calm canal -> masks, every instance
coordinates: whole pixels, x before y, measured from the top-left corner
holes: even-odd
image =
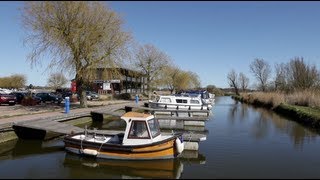
[[[296,123],[267,110],[238,103],[229,97],[216,97],[216,103],[213,109],[213,115],[206,123],[207,140],[200,143],[199,149],[195,157],[161,161],[144,161],[140,162],[96,160],[66,153],[63,148],[63,141],[59,139],[46,142],[36,141],[26,141],[20,140],[0,145],[0,178],[97,178],[210,178],[320,178],[320,139],[319,135]]]

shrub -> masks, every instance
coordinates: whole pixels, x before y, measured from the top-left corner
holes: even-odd
[[[131,98],[131,94],[129,93],[123,93],[121,94],[113,96],[117,99],[128,100],[132,99]]]
[[[29,96],[27,96],[23,98],[21,102],[21,105],[26,106],[33,106],[37,104],[36,100],[35,100],[31,97]]]

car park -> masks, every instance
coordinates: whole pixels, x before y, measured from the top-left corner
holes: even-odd
[[[10,104],[8,105],[12,106],[16,104],[16,96],[11,94],[2,94],[1,92],[0,97],[0,105],[3,104]]]
[[[9,93],[16,96],[16,102],[17,104],[21,104],[21,102],[25,96],[26,96],[27,92],[20,92],[16,91],[16,92]]]
[[[43,103],[50,102],[60,104],[63,100],[62,98],[50,93],[46,92],[41,92],[39,93],[34,94],[36,95],[34,96],[39,97],[41,98],[41,102],[45,102]]]
[[[86,91],[87,100],[98,100],[100,97],[98,93],[90,91]]]

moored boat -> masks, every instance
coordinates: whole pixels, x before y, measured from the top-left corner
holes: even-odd
[[[101,134],[94,132],[87,132],[71,134],[64,137],[65,149],[69,152],[76,153],[76,154],[93,156],[99,158],[113,159],[136,160],[161,159],[168,159],[178,157],[184,149],[184,145],[181,133],[170,134],[162,135],[160,129],[159,123],[157,119],[152,116],[154,115],[134,112],[128,112],[121,116],[121,120],[126,121],[126,127],[124,132],[113,134]]]
[[[187,96],[197,96],[201,98],[203,104],[208,104],[213,105],[215,102],[215,94],[209,93],[208,91],[204,90],[188,90],[186,91],[182,91],[178,93],[178,95]]]
[[[151,100],[149,100],[149,107],[154,108],[174,109],[194,110],[211,110],[212,108],[212,104],[203,104],[202,100],[199,96],[195,96],[171,95],[160,95],[158,99],[153,101]]]

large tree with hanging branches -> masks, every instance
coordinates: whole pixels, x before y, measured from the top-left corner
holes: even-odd
[[[32,49],[29,58],[33,66],[46,58],[42,57],[51,58],[47,68],[51,69],[55,67],[62,69],[75,74],[75,80],[77,84],[77,90],[80,95],[80,107],[87,107],[87,102],[85,96],[86,85],[96,76],[96,68],[111,67],[115,67],[120,64],[120,60],[126,47],[127,43],[130,39],[130,34],[122,30],[123,20],[103,2],[75,1],[33,1],[26,2],[22,12],[22,21],[27,33],[26,42]]]

